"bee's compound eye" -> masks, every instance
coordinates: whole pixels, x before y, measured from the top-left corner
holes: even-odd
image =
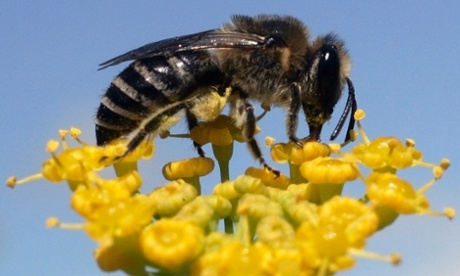
[[[334,63],[338,62],[339,59],[336,46],[332,45],[325,45],[321,51],[322,61],[320,62],[326,62],[326,63],[330,62],[334,62]]]
[[[321,100],[323,108],[327,113],[332,114],[334,105],[336,104],[340,96],[341,89],[340,70],[340,58],[336,47],[332,45],[326,45],[321,48],[319,52],[320,53],[318,62],[317,71],[317,77],[319,94],[321,95]]]
[[[285,42],[280,36],[273,35],[268,37],[267,37],[265,41],[265,45],[268,47],[286,47],[286,43]]]
[[[338,54],[337,49],[334,45],[325,45],[320,51],[321,55],[318,68],[318,77],[324,77],[332,81],[337,81],[336,78],[338,77],[340,64],[340,59]]]

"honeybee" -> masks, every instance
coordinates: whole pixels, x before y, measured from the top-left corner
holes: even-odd
[[[220,28],[163,40],[148,44],[100,64],[99,70],[130,60],[135,60],[114,79],[102,99],[96,117],[96,136],[98,145],[104,145],[116,138],[130,135],[126,154],[134,150],[146,137],[159,131],[166,120],[183,110],[190,130],[197,125],[203,114],[195,113],[196,106],[206,103],[215,94],[225,98],[230,107],[230,114],[237,127],[241,128],[251,153],[262,165],[276,173],[266,162],[255,139],[256,117],[251,102],[259,102],[263,107],[278,106],[287,109],[286,129],[289,140],[301,146],[303,142],[296,135],[299,109],[304,111],[310,134],[303,141],[319,141],[322,127],[330,118],[346,83],[349,91],[345,108],[330,139],[336,139],[350,112],[353,114],[357,107],[353,85],[349,77],[351,66],[350,58],[342,40],[332,33],[321,36],[312,41],[307,27],[299,20],[290,16],[268,15],[250,16],[236,15]],[[354,126],[355,120],[350,116],[346,137],[347,141]],[[195,143],[198,153],[204,155],[200,145]]]

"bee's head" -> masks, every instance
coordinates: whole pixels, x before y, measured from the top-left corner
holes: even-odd
[[[325,36],[317,38],[312,45],[312,56],[309,65],[309,77],[310,81],[313,85],[311,93],[312,92],[319,102],[323,111],[331,115],[335,106],[341,95],[343,87],[350,72],[351,66],[350,58],[347,51],[344,46],[344,42],[332,33]]]
[[[308,84],[303,99],[303,108],[307,116],[307,121],[310,128],[310,136],[319,139],[319,135],[323,124],[330,119],[336,104],[340,98],[344,86],[347,82],[351,82],[348,77],[351,69],[351,61],[343,41],[333,34],[329,34],[323,37],[319,37],[311,44],[311,54],[307,62],[306,81]],[[346,106],[338,125],[330,139],[335,139],[343,125],[345,119],[352,107],[353,103],[356,104],[354,97],[354,92],[350,91],[350,95]],[[350,123],[350,125],[354,125],[354,122]]]

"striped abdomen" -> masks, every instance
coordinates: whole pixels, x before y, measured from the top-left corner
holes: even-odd
[[[96,117],[96,137],[98,145],[103,145],[117,138],[130,133],[138,127],[142,121],[151,114],[167,107],[173,103],[184,100],[195,91],[198,87],[216,84],[220,83],[220,74],[215,65],[211,60],[207,52],[184,52],[177,53],[170,57],[160,56],[137,60],[124,70],[114,79],[101,101]]]

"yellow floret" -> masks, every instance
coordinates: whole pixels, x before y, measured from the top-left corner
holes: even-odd
[[[146,258],[153,263],[168,270],[176,271],[181,269],[185,265],[195,259],[201,253],[204,248],[205,240],[203,229],[191,223],[185,221],[170,219],[162,219],[144,228],[142,232],[139,240],[142,251]]]
[[[177,180],[154,190],[154,191],[149,194],[149,197],[153,200],[155,207],[156,214],[160,216],[171,216],[175,214],[186,204],[194,199],[198,194],[196,189],[191,185],[181,180]]]
[[[275,178],[273,172],[265,168],[258,168],[250,167],[245,171],[245,175],[246,175],[254,177],[261,179],[263,183],[267,186],[276,188],[281,189],[286,189],[290,182],[289,178],[282,174]]]
[[[198,158],[193,158],[172,162],[167,163],[163,168],[163,173],[164,177],[168,180],[175,180],[183,178],[188,178],[196,176],[203,176],[211,172],[214,168],[214,162],[212,159],[203,157],[196,157]]]
[[[319,184],[342,184],[348,181],[354,180],[358,177],[359,173],[359,169],[357,164],[350,160],[344,159],[340,159],[328,157],[319,157],[311,161],[303,163],[300,167],[300,171],[305,178],[309,180],[310,183]]]

